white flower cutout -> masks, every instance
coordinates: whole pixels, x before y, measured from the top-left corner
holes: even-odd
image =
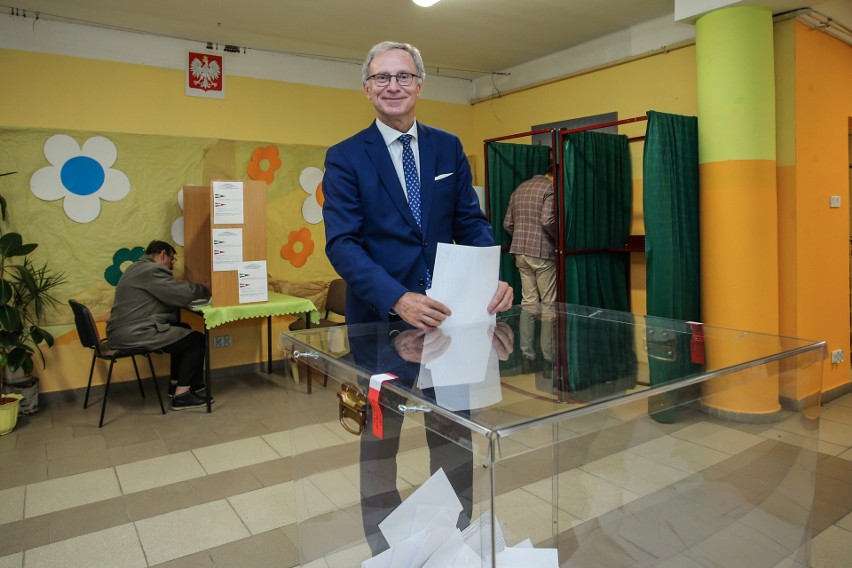
[[[302,213],[303,217],[308,223],[317,224],[323,220],[322,209],[324,198],[322,191],[322,182],[324,171],[314,167],[306,167],[300,174],[300,184],[302,188],[309,196],[305,199],[302,206]]]
[[[171,224],[171,235],[174,242],[180,246],[184,246],[184,216],[182,215]],[[184,209],[184,200],[183,189],[178,190],[177,199],[182,212]]]
[[[116,162],[117,150],[113,142],[104,137],[98,136],[90,138],[84,143],[82,150],[74,139],[67,135],[60,134],[53,136],[46,141],[44,147],[44,154],[51,166],[44,167],[35,172],[30,180],[31,191],[38,198],[47,201],[64,199],[63,208],[69,218],[79,223],[87,223],[93,221],[100,214],[100,200],[113,201],[122,200],[130,191],[130,181],[126,174],[110,167]]]

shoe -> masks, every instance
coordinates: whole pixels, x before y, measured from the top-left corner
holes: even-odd
[[[188,392],[175,396],[172,400],[172,404],[171,409],[175,411],[183,410],[189,408],[196,408],[206,406],[206,400],[198,396],[189,390]]]
[[[200,397],[204,398],[206,394],[206,385],[202,383],[198,385],[194,385],[190,387],[190,391]],[[174,383],[170,383],[168,395],[170,399],[174,397],[177,385]]]

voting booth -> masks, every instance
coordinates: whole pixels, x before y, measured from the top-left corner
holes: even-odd
[[[459,325],[425,335],[399,323],[373,323],[293,332],[281,335],[279,345],[329,377],[328,386],[308,393],[306,384],[290,384],[293,485],[291,520],[302,566],[454,566],[579,566],[736,565],[748,557],[749,566],[809,565],[824,343],[564,304],[514,307],[493,321]],[[761,416],[728,414],[714,407],[712,398],[760,382],[773,385],[778,408]],[[535,323],[536,359],[526,360],[519,347],[521,319],[531,317]],[[365,418],[363,430],[339,404],[359,394]],[[309,399],[312,416],[295,413]]]
[[[261,181],[213,180],[210,185],[200,186],[189,185],[183,187],[184,214],[185,278],[191,282],[212,282],[212,305],[219,307],[267,301],[266,183]]]

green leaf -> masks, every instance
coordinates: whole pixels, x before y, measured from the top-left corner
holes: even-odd
[[[0,239],[0,256],[8,257],[21,256],[25,256],[37,248],[38,245],[34,243],[23,244],[22,238],[19,233],[11,232],[3,235]]]
[[[4,279],[0,279],[0,305],[4,305],[9,303],[13,296],[13,288],[11,283]]]
[[[31,338],[34,344],[38,344],[43,342],[47,344],[48,347],[52,347],[54,343],[54,339],[52,335],[48,332],[42,328],[35,326],[31,326],[30,330]]]
[[[28,373],[32,370],[33,363],[32,365],[31,353],[24,348],[24,346],[20,346],[13,349],[8,355],[8,365],[12,371],[22,368]],[[26,361],[29,361],[29,371],[26,370]]]
[[[13,332],[19,332],[23,330],[23,324],[19,313],[13,308],[7,305],[2,305],[0,308],[0,329],[1,329]]]
[[[9,232],[0,237],[0,255],[5,256],[13,256],[10,252],[15,250],[22,245],[22,238],[20,234],[13,232]]]
[[[14,333],[8,331],[2,330],[0,333],[0,349],[9,349],[17,344],[17,339],[18,335]]]

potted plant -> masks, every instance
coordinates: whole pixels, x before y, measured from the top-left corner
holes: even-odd
[[[14,232],[6,232],[0,223],[0,435],[10,432],[15,426],[22,394],[3,394],[6,370],[15,371],[21,370],[28,376],[34,368],[33,356],[38,352],[44,365],[44,359],[40,349],[41,345],[53,346],[53,338],[51,334],[39,326],[48,307],[56,306],[57,300],[52,294],[54,289],[65,281],[65,274],[52,272],[46,264],[37,265],[27,256],[39,246],[34,243],[24,243],[21,234]],[[6,200],[0,194],[0,219],[6,220]]]

